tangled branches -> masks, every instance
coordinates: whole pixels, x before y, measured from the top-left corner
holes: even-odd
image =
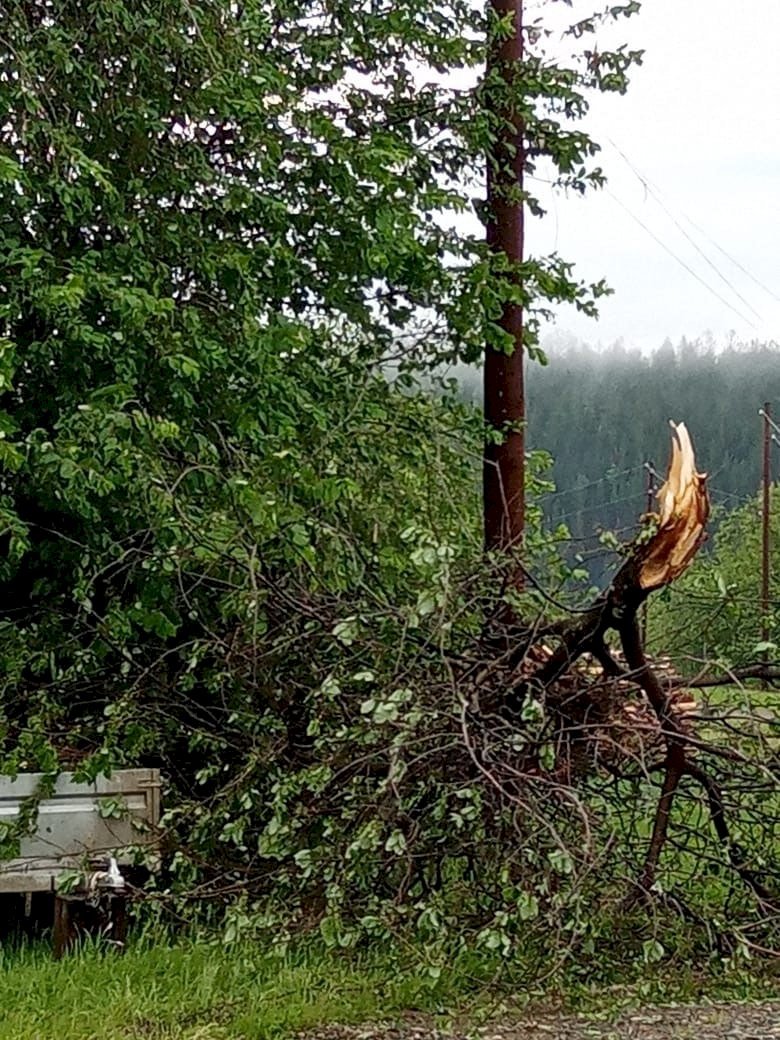
[[[73,617],[61,600],[50,623],[59,646],[59,672],[50,686],[21,677],[5,701],[5,740],[17,769],[57,762],[95,772],[128,762],[160,766],[167,778],[164,848],[168,874],[153,903],[188,919],[197,915],[232,931],[261,927],[282,938],[298,927],[318,927],[327,942],[347,944],[412,928],[427,943],[462,936],[508,955],[537,945],[541,962],[605,944],[626,914],[626,890],[702,924],[700,934],[729,932],[740,943],[774,947],[780,872],[770,841],[778,813],[775,718],[747,709],[741,717],[700,693],[707,676],[689,683],[647,656],[636,620],[647,595],[689,562],[706,521],[706,493],[690,459],[672,468],[659,516],[650,518],[611,585],[594,603],[568,615],[539,594],[520,625],[493,642],[484,635],[484,607],[494,576],[434,527],[405,520],[389,563],[334,517],[324,536],[337,545],[336,585],[311,575],[295,526],[288,559],[239,523],[228,539],[225,520],[241,516],[233,502],[222,503],[217,524],[203,523],[182,480],[169,489],[180,527],[177,556],[140,538],[121,546],[112,569],[99,557],[88,611]],[[173,576],[184,620],[172,637],[157,615],[138,615],[156,633],[115,652],[110,641],[124,636],[97,619],[98,591],[110,604],[156,573]],[[644,942],[655,941],[651,914],[633,932]],[[684,455],[687,438],[678,428],[675,444]]]
[[[523,714],[534,698],[544,701],[545,711],[553,717],[556,772],[560,781],[570,785],[576,776],[598,764],[624,776],[629,761],[641,762],[645,773],[661,772],[663,778],[649,842],[638,881],[638,891],[646,898],[656,887],[659,861],[667,840],[674,802],[683,780],[689,778],[702,788],[713,826],[732,868],[753,892],[763,909],[775,916],[780,906],[780,892],[771,892],[731,834],[720,783],[701,760],[708,751],[728,761],[745,762],[744,757],[725,748],[709,749],[708,741],[697,736],[693,717],[697,707],[683,680],[675,678],[663,682],[645,650],[636,614],[649,593],[672,582],[687,568],[703,539],[709,508],[704,475],[697,474],[691,441],[683,424],[672,424],[673,446],[667,481],[658,494],[661,510],[636,544],[608,590],[577,621],[564,623],[556,632],[520,634],[520,650],[510,655],[508,704],[512,712]],[[619,664],[604,637],[611,630],[618,635],[623,661]],[[615,734],[622,731],[630,740],[615,741]],[[551,634],[558,640],[555,649],[548,648]],[[605,752],[605,736],[611,747]]]

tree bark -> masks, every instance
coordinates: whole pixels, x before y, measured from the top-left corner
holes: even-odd
[[[485,546],[488,551],[504,551],[522,547],[525,519],[525,414],[523,332],[523,310],[520,302],[506,301],[499,325],[509,338],[512,347],[508,353],[487,343],[485,353],[484,378],[484,409],[488,432],[483,465],[484,519]],[[523,260],[524,238],[523,180],[524,156],[522,119],[515,105],[503,100],[494,111],[496,128],[494,145],[488,158],[487,183],[488,205],[487,242],[493,251],[503,255],[513,268],[505,275],[512,286],[520,286],[520,275],[516,268]],[[500,82],[502,94],[508,94],[523,56],[523,0],[490,0],[491,39],[487,67],[488,83]],[[495,35],[496,22],[509,19],[511,33]],[[522,570],[517,568],[512,581],[515,586],[523,585]]]

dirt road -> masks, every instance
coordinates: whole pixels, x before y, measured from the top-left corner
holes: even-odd
[[[443,1030],[421,1020],[414,1020],[395,1026],[383,1025],[354,1027],[334,1026],[302,1033],[302,1040],[780,1040],[780,1000],[756,1004],[718,1004],[647,1009],[622,1013],[608,1021],[601,1021],[589,1016],[538,1014],[504,1020],[472,1028],[455,1027],[452,1032]]]

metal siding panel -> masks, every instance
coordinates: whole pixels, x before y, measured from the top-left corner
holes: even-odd
[[[101,777],[91,784],[75,783],[70,773],[61,774],[56,780],[53,796],[40,803],[36,833],[21,840],[21,857],[0,864],[0,892],[49,891],[57,875],[66,867],[78,867],[83,858],[107,852],[113,852],[121,863],[130,864],[130,857],[121,855],[122,847],[143,845],[150,842],[150,837],[134,829],[132,820],[144,821],[153,827],[160,822],[160,777],[157,769],[128,769],[116,771],[110,778]],[[21,801],[36,795],[44,774],[23,774],[14,779],[0,777],[0,818],[12,818],[18,814]],[[99,807],[102,801],[112,797],[120,798],[132,819],[101,818]]]

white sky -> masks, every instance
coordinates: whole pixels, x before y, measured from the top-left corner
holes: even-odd
[[[610,38],[645,50],[644,65],[634,71],[627,95],[595,98],[584,128],[604,146],[600,161],[610,179],[606,190],[583,197],[556,196],[543,222],[529,219],[528,249],[536,254],[556,250],[576,265],[576,274],[591,281],[604,276],[616,293],[601,303],[599,321],[588,319],[565,307],[555,325],[592,343],[609,344],[621,336],[627,345],[649,350],[669,336],[674,342],[709,331],[722,343],[733,329],[739,339],[780,339],[780,0],[644,0],[641,14],[619,24]],[[610,142],[620,148],[715,265],[760,317],[752,313],[698,253],[645,188]],[[620,202],[745,317],[741,318],[691,276],[620,206]],[[763,291],[686,222],[686,216],[776,295]]]

